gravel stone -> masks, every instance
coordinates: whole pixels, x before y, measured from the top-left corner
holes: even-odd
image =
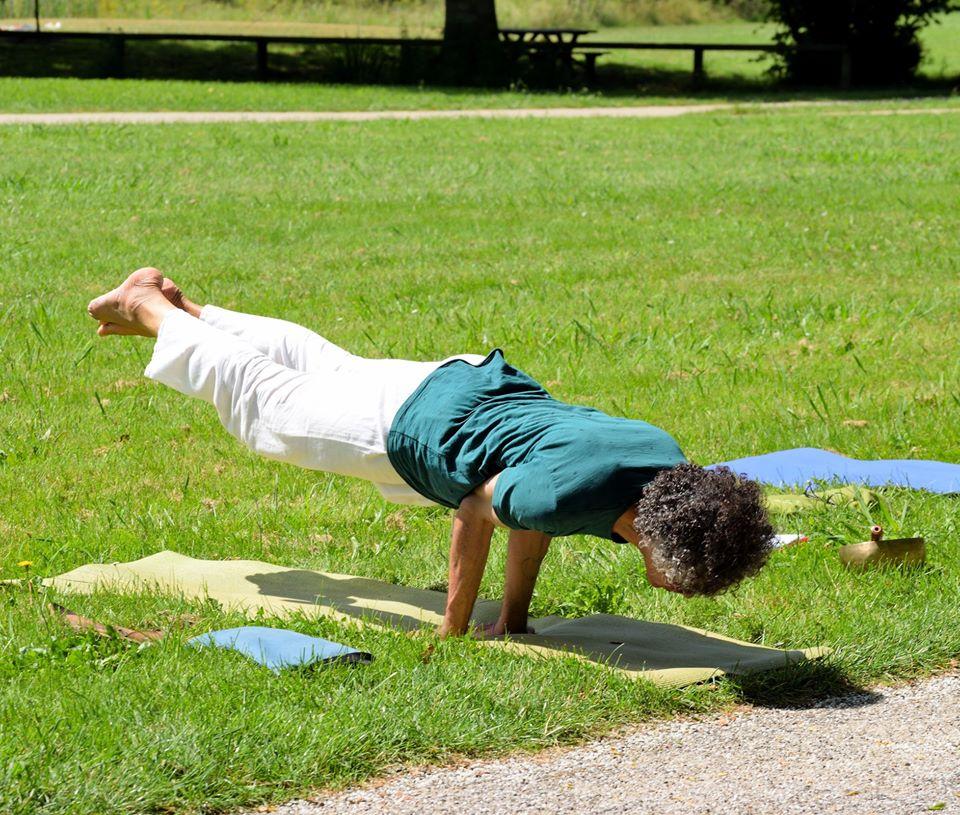
[[[847,815],[904,815],[934,811],[960,814],[960,674],[951,674],[915,684],[829,699],[804,709],[750,708],[706,719],[661,722],[575,748],[533,756],[520,755],[448,768],[415,770],[383,782],[306,801],[296,801],[271,810],[280,815],[442,815],[543,815],[617,813],[674,815],[843,813]]]

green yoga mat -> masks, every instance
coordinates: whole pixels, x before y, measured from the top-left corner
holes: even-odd
[[[766,495],[764,500],[768,511],[778,514],[793,514],[818,507],[835,506],[849,507],[866,506],[871,507],[876,504],[877,498],[874,492],[859,485],[849,485],[844,487],[827,489],[806,493],[771,493]]]
[[[446,597],[444,593],[389,584],[372,579],[288,567],[248,560],[215,561],[194,559],[172,551],[164,551],[130,563],[89,564],[43,582],[61,591],[90,593],[96,590],[129,591],[155,590],[195,599],[213,598],[228,609],[254,614],[260,611],[280,618],[296,613],[348,619],[362,619],[412,631],[441,623]],[[823,655],[827,649],[782,650],[750,644],[689,627],[640,621],[611,615],[599,614],[577,619],[547,618],[532,621],[536,634],[484,642],[489,646],[541,657],[566,656],[603,664],[613,669],[663,685],[680,686],[704,681],[724,673],[739,674],[781,667],[792,662]],[[480,600],[474,609],[474,623],[494,622],[499,612],[499,602]]]

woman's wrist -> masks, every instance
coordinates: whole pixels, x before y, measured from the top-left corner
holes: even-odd
[[[495,629],[496,633],[527,633],[528,629],[528,612],[525,610],[521,612],[517,611],[502,611],[500,616],[495,625]]]

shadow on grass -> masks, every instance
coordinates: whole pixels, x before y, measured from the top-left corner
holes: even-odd
[[[917,77],[908,85],[843,89],[837,86],[806,87],[784,82],[769,73],[758,77],[748,77],[737,74],[708,76],[701,80],[695,80],[689,71],[646,68],[612,64],[599,71],[594,89],[609,97],[628,96],[702,96],[711,98],[724,97],[730,102],[807,100],[816,99],[863,101],[875,99],[915,99],[944,97],[956,93],[960,83],[960,76]]]
[[[343,576],[332,577],[308,570],[288,569],[283,571],[247,575],[246,580],[256,588],[259,595],[312,608],[319,605],[359,619],[372,618],[409,631],[419,630],[427,623],[443,616],[446,602],[445,594],[397,585],[363,577]]]
[[[0,41],[0,75],[24,77],[134,78],[141,79],[252,82],[265,80],[257,74],[256,52],[253,43],[222,43],[162,41],[127,41],[122,67],[117,61],[117,55],[110,43],[92,40],[62,40],[39,42],[31,38],[5,38]],[[533,92],[592,91],[611,98],[647,96],[725,97],[732,101],[756,101],[818,98],[860,100],[895,97],[904,98],[938,97],[957,91],[960,77],[918,78],[910,86],[846,90],[835,88],[804,88],[787,86],[768,76],[753,78],[731,75],[708,76],[697,82],[688,70],[651,69],[640,66],[610,63],[599,66],[595,81],[589,84],[580,76],[559,84],[527,77],[510,86]],[[273,82],[306,83],[322,82],[401,85],[426,84],[436,91],[488,93],[499,88],[446,85],[442,82],[438,49],[417,49],[404,55],[398,47],[361,45],[270,45],[268,79]]]
[[[846,708],[867,706],[878,703],[882,698],[881,694],[863,687],[852,680],[834,663],[828,659],[806,661],[781,669],[742,676],[727,677],[727,681],[745,702],[757,707],[776,708],[809,708],[829,703],[830,707]]]

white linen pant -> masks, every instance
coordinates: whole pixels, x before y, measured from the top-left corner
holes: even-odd
[[[408,486],[391,465],[386,451],[387,436],[398,409],[431,372],[448,360],[433,362],[363,358],[351,354],[304,327],[282,320],[239,313],[207,305],[197,319],[178,309],[164,316],[145,376],[214,405],[226,430],[258,454],[306,468],[357,477],[373,482],[386,499],[399,503],[434,504]],[[479,354],[450,357],[476,364],[484,359]]]

